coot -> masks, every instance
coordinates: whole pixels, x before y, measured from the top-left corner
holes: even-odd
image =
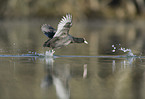
[[[72,15],[68,14],[66,14],[66,16],[62,18],[58,25],[57,30],[53,28],[53,27],[48,24],[43,24],[41,28],[42,32],[48,37],[48,39],[43,45],[43,47],[48,47],[53,49],[58,48],[60,48],[67,45],[71,43],[84,43],[88,44],[88,43],[84,38],[80,38],[74,37],[69,34],[69,30],[72,25]]]

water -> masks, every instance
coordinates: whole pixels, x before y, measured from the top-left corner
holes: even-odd
[[[45,48],[41,48],[43,44],[47,39],[40,30],[40,24],[45,23],[42,19],[39,22],[35,21],[29,22],[27,21],[1,22],[0,33],[0,99],[98,99],[145,99],[145,94],[144,96],[145,88],[145,55],[144,50],[145,46],[144,41],[144,33],[145,31],[144,26],[144,22],[129,23],[125,23],[112,21],[96,21],[87,23],[81,22],[75,22],[70,32],[73,35],[80,37],[85,37],[89,44],[73,44],[68,46],[61,49],[55,50],[54,57],[49,57],[44,54],[49,49]],[[48,20],[46,21],[56,27],[57,22]],[[127,56],[128,52],[132,52],[134,56]],[[130,51],[125,51],[117,50],[122,48],[124,50],[130,49]],[[113,49],[116,52],[112,52]]]
[[[130,56],[131,57],[135,57],[137,56],[133,54],[131,49],[127,49],[120,47],[118,50],[125,52],[123,53],[128,52],[126,56],[129,57]],[[112,52],[114,52],[118,49],[113,45],[112,46],[113,48]],[[120,45],[120,44],[119,43],[119,45]]]

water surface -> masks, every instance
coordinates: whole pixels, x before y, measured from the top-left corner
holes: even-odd
[[[34,55],[40,54],[44,54],[47,49],[42,47],[43,43],[48,39],[41,33],[40,26],[41,24],[46,22],[51,24],[55,27],[57,23],[56,21],[44,20],[38,21],[8,21],[0,23],[0,55],[8,55],[8,57],[0,57],[0,98],[3,99],[145,99],[144,91],[145,93],[145,58],[139,58],[132,57],[128,58],[122,57],[113,57],[116,56],[124,55],[128,54],[118,50],[116,52],[112,52],[112,45],[118,46],[119,43],[123,47],[131,49],[134,54],[138,56],[145,56],[144,51],[145,46],[144,39],[144,34],[145,30],[143,26],[145,25],[144,22],[134,22],[130,23],[111,21],[105,21],[75,22],[73,26],[70,31],[70,35],[71,34],[78,37],[85,37],[89,44],[72,44],[68,46],[61,49],[56,50],[55,55],[60,55],[61,57],[57,57],[52,58],[48,57],[39,57]],[[28,57],[18,57],[16,56],[20,55],[28,56],[29,53],[31,55]],[[76,57],[78,56],[98,56],[96,57]],[[110,56],[108,57],[97,57],[99,56]],[[15,57],[9,57],[14,55]]]

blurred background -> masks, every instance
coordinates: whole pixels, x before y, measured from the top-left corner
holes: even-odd
[[[109,19],[107,18],[116,19],[136,19],[145,18],[145,0],[58,0],[34,0],[0,0],[0,17],[1,19],[14,18],[47,18],[57,16],[61,16],[67,13],[71,13],[75,16],[73,17],[89,19],[92,18],[100,18]]]

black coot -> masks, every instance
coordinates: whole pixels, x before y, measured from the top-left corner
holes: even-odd
[[[43,45],[43,47],[48,47],[54,49],[56,48],[60,48],[67,45],[71,43],[84,43],[88,44],[88,43],[84,38],[80,38],[74,37],[69,34],[69,30],[72,25],[72,16],[70,14],[66,14],[66,17],[63,16],[63,17],[59,23],[57,29],[57,30],[53,28],[53,27],[47,24],[42,25],[41,29],[44,34],[49,38]]]

